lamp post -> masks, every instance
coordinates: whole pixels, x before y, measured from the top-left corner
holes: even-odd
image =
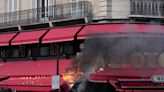
[[[56,46],[56,75],[59,76],[59,89],[57,89],[57,92],[60,92],[60,89],[59,91],[60,87],[60,81],[59,68],[59,63],[60,53],[60,49],[58,43]]]
[[[57,60],[56,67],[56,75],[59,75],[59,59],[60,55],[59,57],[60,53],[59,45],[56,45],[56,62]]]

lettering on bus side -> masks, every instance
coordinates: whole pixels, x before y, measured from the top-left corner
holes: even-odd
[[[164,53],[158,53],[154,52],[152,53],[147,52],[143,53],[137,52],[135,53],[133,53],[128,56],[121,54],[116,54],[112,56],[111,57],[110,63],[112,68],[125,68],[124,64],[128,64],[133,67],[135,68],[139,68],[147,66],[145,67],[150,68],[154,68],[158,67],[158,63],[160,67],[164,68]]]

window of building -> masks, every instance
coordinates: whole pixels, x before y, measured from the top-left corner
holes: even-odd
[[[48,6],[52,6],[56,4],[57,1],[55,0],[48,0]]]
[[[9,56],[10,52],[9,47],[1,47],[0,52],[0,59],[2,60],[6,60],[4,59],[9,58]]]
[[[11,57],[19,57],[19,48],[14,48],[12,51],[12,53]]]
[[[41,14],[41,18],[44,18],[48,16],[48,0],[38,0],[37,3],[37,7],[40,8],[41,8],[41,12],[38,14]]]
[[[19,46],[13,46],[12,48],[11,46],[11,51],[10,56],[11,58],[15,58],[20,56],[20,53]]]
[[[19,4],[18,0],[10,0],[8,4],[8,12],[10,12],[17,11],[19,8]]]
[[[67,58],[71,58],[69,57],[76,54],[76,53],[81,51],[80,46],[80,44],[84,42],[85,41],[77,41],[76,43],[71,41],[69,42],[62,42],[58,43],[44,44],[36,44],[22,45],[16,46],[6,47],[2,47],[3,49],[0,48],[0,58],[2,59],[9,58],[13,59],[11,58],[18,58],[22,57],[20,58],[35,57],[40,57],[44,56],[42,57],[56,56],[56,46],[59,45],[59,55],[64,57]]]
[[[72,2],[71,6],[72,4],[71,9],[71,13],[72,11],[71,15],[74,17],[79,16],[79,12],[83,10],[82,8],[83,6],[82,2],[81,4],[80,1],[75,1],[73,2]]]
[[[78,5],[77,9],[80,14],[82,14],[82,11],[84,11],[84,6],[82,2],[79,2]]]
[[[25,50],[25,56],[28,57],[38,57],[40,54],[40,49],[39,44],[32,44],[30,45],[26,45]]]
[[[37,0],[32,0],[32,8],[37,8]]]
[[[20,51],[19,49],[20,57],[25,57],[25,45],[20,45],[19,47]]]
[[[140,14],[141,10],[141,2],[139,0],[137,6],[138,10],[137,8],[138,14]]]
[[[47,45],[41,46],[40,51],[40,56],[49,56],[50,54],[50,49],[49,44]]]
[[[152,10],[153,14],[153,15],[157,15],[157,11],[156,2],[153,2],[152,6],[153,10],[152,8],[153,12]]]
[[[50,56],[55,56],[56,54],[56,50],[55,46],[57,45],[53,44],[50,44]]]
[[[72,12],[74,16],[74,12],[75,14],[77,9],[77,4],[75,3],[73,3],[72,6]]]
[[[20,10],[19,9],[19,4],[18,0],[9,0],[7,4],[7,12],[12,12]],[[11,13],[7,15],[7,20],[10,21],[14,21],[18,19],[18,16],[16,16],[17,14],[16,15],[17,12],[13,13]]]
[[[161,8],[162,6],[161,10],[162,14],[161,12],[162,16],[164,16],[164,2],[162,2]]]
[[[131,10],[132,14],[135,14],[136,7],[134,6],[136,6],[135,3],[136,2],[132,2],[131,8],[132,6]]]
[[[66,44],[63,46],[63,50],[62,54],[68,55],[72,55],[73,53],[73,46],[68,44]]]
[[[140,14],[140,2],[138,0],[136,3],[136,9],[137,15]]]
[[[40,49],[38,45],[34,46],[32,46],[31,51],[31,55],[32,57],[36,57],[40,56]]]
[[[135,14],[138,14],[138,2],[136,0],[134,4],[135,5],[134,8]]]
[[[158,3],[156,1],[155,5],[155,9],[156,13],[155,15],[158,15]]]
[[[45,8],[46,10],[45,4],[45,0],[41,0],[41,5],[42,17],[45,17]]]
[[[148,2],[145,2],[145,12],[144,10],[145,13],[143,14],[148,15],[148,10],[149,12],[148,7]]]
[[[60,49],[60,55],[65,56],[69,55],[73,55],[74,54],[74,50],[73,43],[71,42],[62,42],[64,43],[59,43]]]
[[[149,4],[148,7],[149,13],[147,14],[152,15],[152,7],[151,2],[147,3]]]
[[[26,55],[26,57],[31,57],[32,53],[31,55],[31,48],[27,48],[26,52],[27,50]]]
[[[144,5],[142,0],[140,3],[141,4],[140,7],[140,14],[143,14],[144,8],[143,10]]]
[[[153,1],[152,6],[152,15],[155,15],[155,6]]]

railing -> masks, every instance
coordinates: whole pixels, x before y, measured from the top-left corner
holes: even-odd
[[[143,10],[132,10],[130,15],[137,15],[150,16],[163,17],[164,17],[164,11],[160,10],[162,11],[157,11]]]
[[[138,0],[133,0],[133,2],[131,2],[131,9],[130,7],[131,11],[130,15],[138,15],[147,16],[158,17],[156,18],[160,17],[158,18],[164,18],[164,2],[162,1],[150,1],[146,0],[148,1],[145,0],[141,1],[143,0],[139,1],[140,0],[136,1]]]
[[[13,12],[5,13],[0,14],[0,28],[9,27],[20,25],[28,25],[38,23],[44,23],[50,21],[59,21],[64,20],[75,19],[87,17],[90,18],[92,17],[91,9],[91,3],[86,1],[82,1],[82,2],[71,3],[65,4],[56,5],[47,7],[36,8],[34,9],[22,10]]]

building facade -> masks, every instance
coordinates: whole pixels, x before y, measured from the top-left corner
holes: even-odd
[[[33,6],[32,2],[33,4],[34,0],[0,0],[1,5],[2,4],[0,8],[0,13],[6,13],[16,11],[22,10],[29,9],[33,8],[32,4]]]
[[[43,23],[47,23],[50,21],[59,21],[75,19],[79,19],[92,16],[91,15],[91,3],[87,1],[77,1],[67,2],[64,0],[63,1],[57,0],[16,0],[13,2],[9,1],[11,2],[3,1],[1,0],[0,2],[5,3],[2,7],[0,11],[1,11],[0,16],[0,28],[4,28],[7,27],[7,28],[19,25],[25,25]]]
[[[87,1],[91,3],[92,7],[93,19],[117,19],[126,18],[126,19],[130,16],[128,16],[130,13],[130,1],[128,0],[95,0],[97,1],[93,0],[1,0],[0,2],[4,3],[2,7],[1,5],[1,9],[0,13],[9,12],[24,10],[36,8],[57,5],[72,3],[77,3],[75,6],[75,4],[72,6],[70,6],[74,8],[70,10],[73,12],[78,12],[80,9],[77,8],[81,5],[76,2],[78,2]]]
[[[163,19],[164,17],[164,1],[160,0],[0,0],[0,4],[1,2],[2,4],[0,7],[0,28],[7,28],[19,25],[25,25],[43,23],[51,21],[58,21],[69,20],[85,18],[85,17],[89,18],[89,20],[118,20],[129,20],[139,18],[150,18]]]
[[[80,81],[72,87],[75,82],[75,78],[79,78],[80,74],[85,74],[81,70],[88,71],[90,68],[94,73],[94,75],[88,76],[88,80],[91,84],[87,85],[84,92],[107,92],[111,91],[113,92],[117,91],[126,92],[138,90],[143,92],[147,92],[150,90],[153,92],[163,89],[163,79],[161,83],[155,82],[150,79],[156,74],[163,75],[164,63],[164,47],[160,44],[164,44],[163,32],[164,26],[162,25],[157,26],[145,24],[113,23],[113,20],[119,20],[128,21],[132,18],[138,18],[138,16],[148,16],[150,17],[158,15],[156,19],[161,18],[163,11],[162,7],[163,3],[159,0],[156,7],[160,13],[156,13],[153,15],[152,11],[147,11],[151,8],[147,7],[142,9],[142,13],[138,12],[138,3],[142,0],[68,0],[0,0],[1,5],[0,8],[0,82],[0,92],[55,92],[60,92],[69,92],[71,88],[73,90],[78,90]],[[91,24],[80,24],[81,19],[90,18],[91,20]],[[54,80],[53,77],[58,77],[57,82],[57,88],[53,87]],[[96,23],[103,20],[111,23]],[[154,4],[150,3],[154,8]],[[94,39],[87,39],[93,37]],[[159,79],[164,77],[162,75]],[[90,65],[87,68],[86,65]],[[104,69],[110,69],[105,71]],[[159,4],[160,8],[158,8]]]
[[[129,18],[130,10],[130,1],[128,0],[87,0],[92,3],[92,4],[93,20],[108,19],[127,19]]]

